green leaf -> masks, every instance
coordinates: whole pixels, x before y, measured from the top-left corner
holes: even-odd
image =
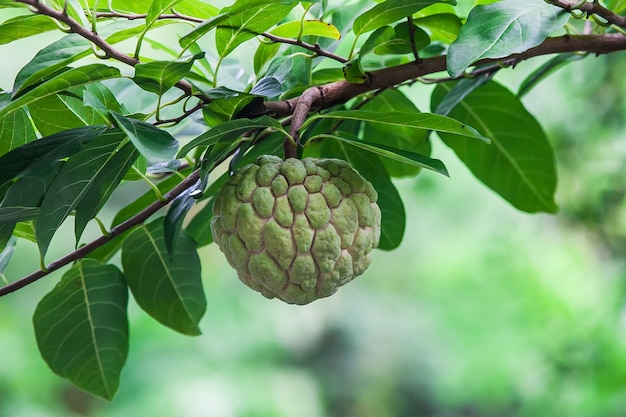
[[[489,73],[489,74],[478,76],[471,78],[466,78],[456,82],[452,88],[438,104],[434,112],[446,116],[461,102],[473,91],[483,85],[491,81],[495,73]]]
[[[353,84],[363,84],[369,80],[368,76],[362,67],[360,58],[356,58],[348,62],[344,65],[342,69],[345,80]]]
[[[311,142],[317,139],[332,139],[347,143],[353,146],[402,163],[421,168],[425,168],[444,175],[449,176],[448,172],[443,163],[439,160],[430,158],[416,153],[395,148],[381,144],[369,142],[344,136],[322,134],[311,138]]]
[[[168,255],[171,260],[175,252],[185,217],[194,204],[196,200],[191,197],[191,188],[181,194],[172,201],[164,221],[164,237]]]
[[[457,15],[450,13],[439,13],[414,19],[414,24],[420,27],[428,29],[432,33],[430,37],[434,40],[440,40],[448,44],[454,41],[459,35],[462,24],[461,20]]]
[[[31,121],[25,109],[18,109],[18,110],[0,119],[0,155],[3,155],[10,151],[36,139],[36,134]],[[0,104],[5,101],[4,98],[8,99],[8,95],[6,96],[0,96]]]
[[[541,81],[562,67],[572,62],[583,59],[586,55],[582,55],[577,53],[563,53],[554,57],[542,65],[525,78],[520,85],[518,91],[518,97],[522,97],[525,95]]]
[[[147,91],[162,95],[188,74],[195,60],[205,57],[203,52],[199,54],[179,60],[173,61],[155,61],[143,64],[139,64],[135,66],[135,75],[133,79],[138,86]]]
[[[44,257],[55,232],[67,217],[87,194],[90,188],[95,183],[97,178],[110,168],[110,162],[120,145],[120,135],[110,134],[98,138],[86,145],[84,149],[74,155],[64,164],[52,183],[43,199],[37,222],[37,236],[38,244],[42,258]]]
[[[315,120],[329,118],[343,120],[358,120],[381,125],[381,127],[388,126],[400,126],[416,130],[445,132],[449,134],[478,139],[489,143],[489,139],[483,136],[477,131],[466,124],[445,116],[429,113],[380,112],[361,110],[341,110],[322,114],[318,114],[309,118],[303,125],[303,129]]]
[[[121,76],[119,69],[100,64],[90,64],[76,68],[70,69],[58,75],[30,90],[1,109],[0,110],[0,118],[4,117],[24,107],[41,99],[67,90],[72,87],[80,86],[107,79],[118,78]]]
[[[358,36],[362,34],[376,29],[383,26],[388,25],[413,14],[422,9],[433,4],[440,3],[456,4],[456,1],[452,0],[417,1],[413,0],[386,0],[363,13],[355,19],[353,27],[354,33]]]
[[[29,14],[30,15],[19,16],[5,21],[0,24],[0,45],[10,43],[16,40],[47,32],[58,28],[52,19],[46,16],[41,15]]]
[[[471,11],[466,22],[462,27],[459,36],[450,46],[447,58],[447,69],[450,75],[455,78],[461,75],[466,68],[478,60],[485,58],[500,58],[525,51],[543,42],[549,34],[561,28],[569,18],[569,13],[542,0],[530,0],[521,2],[516,0],[503,0],[492,4],[477,6]]]
[[[429,131],[420,131],[402,126],[391,126],[387,125],[383,126],[373,123],[365,123],[362,137],[367,141],[375,143],[382,144],[403,150],[417,153],[426,156],[430,156],[431,152],[431,147],[428,139]],[[371,100],[365,103],[361,108],[363,110],[372,110],[382,112],[398,111],[408,113],[419,113],[419,111],[413,102],[397,89],[389,89],[379,94]],[[393,177],[415,176],[421,169],[385,158],[382,161],[390,175]]]
[[[185,35],[179,39],[179,43],[185,50],[190,47],[194,44],[202,37],[210,31],[215,28],[220,24],[228,19],[230,15],[227,13],[222,13],[204,22],[197,26]]]
[[[172,259],[168,256],[164,240],[163,217],[148,224],[141,225],[126,238],[122,246],[122,262],[124,274],[135,299],[141,308],[162,324],[184,334],[191,335],[200,335],[198,324],[206,309],[206,302],[201,280],[201,267],[195,243],[182,231]]]
[[[341,34],[337,28],[331,24],[320,20],[297,20],[282,24],[269,31],[273,35],[286,38],[300,39],[303,36],[313,36],[338,40],[341,38]]]
[[[230,121],[217,126],[197,137],[182,147],[178,154],[177,158],[182,158],[192,149],[199,146],[208,146],[221,141],[233,141],[245,133],[254,130],[268,128],[273,128],[280,131],[283,131],[282,125],[274,119],[267,116],[263,116],[256,119],[239,119]]]
[[[44,359],[53,371],[63,377],[67,378],[80,388],[93,394],[109,400],[113,398],[118,388],[121,371],[125,363],[128,351],[129,337],[127,313],[128,291],[122,275],[118,269],[111,265],[105,265],[93,260],[86,259],[78,262],[64,274],[58,285],[39,302],[33,317],[35,333],[39,349]]]
[[[322,141],[312,147],[314,152],[325,157],[336,157],[347,161],[364,177],[371,182],[378,193],[378,204],[381,210],[381,236],[378,249],[391,250],[399,246],[403,238],[406,222],[406,214],[402,200],[395,186],[391,181],[381,161],[377,156],[342,141]],[[305,148],[305,154],[311,150]]]
[[[67,157],[79,151],[84,145],[102,134],[107,130],[106,126],[90,126],[68,130],[28,143],[15,149],[0,157],[0,185],[4,185],[18,175],[27,176],[39,176],[49,171],[52,166],[56,164],[59,159]]]
[[[229,17],[220,23],[216,33],[216,49],[220,57],[226,56],[242,43],[255,37],[259,34],[272,27],[286,16],[298,2],[262,1],[238,0],[234,5],[222,11],[230,15]]]
[[[92,54],[92,47],[90,42],[77,34],[70,34],[47,46],[37,53],[35,57],[20,70],[16,77],[13,89],[14,98],[20,96],[30,87],[46,80],[64,70],[69,64]],[[105,39],[110,45],[133,37],[140,32],[143,26],[140,21],[120,21],[98,27],[99,35]],[[165,21],[159,24],[166,24]]]
[[[168,162],[175,158],[178,147],[178,141],[168,132],[148,123],[135,119],[129,118],[115,112],[111,112],[111,114],[119,126],[128,136],[131,141],[139,151],[148,161],[150,165]]]
[[[477,127],[480,132],[491,139],[491,145],[458,140],[445,133],[438,133],[446,144],[451,147],[477,178],[517,208],[529,212],[557,212],[557,206],[554,201],[557,179],[554,152],[544,132],[538,122],[523,106],[517,97],[494,81],[480,87],[467,96],[450,112],[450,116]],[[452,88],[447,84],[438,86],[432,95],[433,107],[437,105]]]
[[[211,199],[199,210],[195,214],[185,229],[187,233],[196,243],[199,248],[213,243],[212,231],[210,226],[213,215],[213,200]]]
[[[102,168],[91,180],[91,185],[81,200],[76,207],[75,224],[75,233],[76,241],[79,240],[88,222],[96,216],[120,183],[129,169],[137,158],[139,154],[132,143],[127,143],[115,152],[110,159],[105,162]],[[122,140],[126,135],[121,135]]]
[[[180,14],[194,16],[205,19],[215,16],[218,12],[218,8],[206,2],[199,0],[183,0],[177,4],[175,10]],[[136,13],[138,14],[147,13],[152,6],[153,2],[152,0],[113,0],[106,3],[99,3],[100,6],[110,6],[111,9],[122,12]],[[93,8],[94,4],[96,0],[88,0],[89,8]]]
[[[404,22],[397,25],[390,31],[386,31],[382,34],[385,35],[382,39],[377,39],[377,44],[372,48],[374,53],[378,55],[408,54],[413,52],[413,47],[411,41],[411,35],[407,22]],[[426,32],[420,28],[414,25],[413,28],[413,43],[418,51],[430,44],[430,38]]]
[[[34,223],[33,221],[27,221],[25,222],[20,222],[16,224],[13,233],[16,237],[28,240],[31,242],[36,244],[36,237]]]
[[[101,114],[91,107],[85,106],[82,100],[68,94],[56,94],[41,99],[29,105],[29,111],[33,121],[39,132],[43,135],[47,136],[65,130],[77,127],[109,123]]]
[[[6,285],[8,281],[5,274],[9,264],[14,254],[17,241],[16,237],[9,237],[6,241],[6,243],[2,244],[3,239],[0,238],[0,282]]]

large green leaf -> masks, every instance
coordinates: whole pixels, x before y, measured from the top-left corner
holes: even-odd
[[[354,20],[353,31],[357,36],[395,22],[433,4],[440,3],[456,4],[455,0],[436,0],[426,1],[404,0],[386,0],[363,13]]]
[[[0,187],[20,174],[27,177],[44,175],[60,159],[71,155],[79,151],[83,145],[91,141],[102,134],[108,129],[105,125],[91,126],[68,130],[28,143],[15,149],[0,157]]]
[[[67,217],[87,194],[100,175],[106,175],[106,171],[112,168],[110,163],[119,147],[122,136],[113,133],[99,137],[86,145],[84,149],[74,155],[64,164],[52,183],[43,199],[37,222],[37,238],[41,256],[44,257],[55,232]]]
[[[459,36],[450,46],[447,58],[447,67],[449,74],[453,77],[459,77],[468,66],[483,58],[500,58],[525,51],[543,42],[549,34],[561,28],[569,18],[569,13],[542,0],[529,0],[525,1],[509,0],[503,0],[492,4],[477,6],[471,11],[466,22],[462,27]]]
[[[297,20],[284,23],[278,26],[270,31],[271,34],[282,37],[298,39],[304,36],[313,36],[333,39],[337,40],[341,38],[341,34],[337,28],[331,24],[320,20]]]
[[[153,125],[136,119],[129,118],[115,112],[111,112],[119,127],[127,134],[131,141],[139,151],[148,161],[150,165],[168,162],[175,158],[178,148],[178,141],[168,132]]]
[[[168,254],[171,259],[175,253],[185,217],[196,201],[191,194],[192,189],[188,189],[177,197],[171,202],[166,216],[164,220],[164,234],[165,242]]]
[[[529,212],[556,212],[557,208],[554,199],[557,181],[554,152],[543,130],[536,120],[523,106],[519,99],[509,91],[495,82],[491,82],[480,87],[467,96],[450,112],[450,116],[474,126],[484,135],[491,139],[490,145],[477,142],[471,143],[459,140],[445,133],[438,133],[446,144],[451,147],[479,180],[496,192],[518,209]],[[442,83],[433,93],[433,107],[437,106],[452,87]]]
[[[10,114],[19,110],[25,106],[44,98],[67,90],[72,87],[85,85],[94,82],[113,78],[117,78],[121,76],[119,69],[101,64],[91,64],[67,70],[41,84],[25,93],[0,110],[0,118],[5,117]]]
[[[198,247],[206,246],[213,242],[212,232],[210,226],[213,215],[213,200],[211,199],[199,210],[195,212],[193,217],[185,229],[188,234],[196,243]]]
[[[58,285],[39,302],[33,317],[35,333],[39,349],[45,361],[54,372],[70,380],[81,389],[109,400],[113,398],[118,388],[121,371],[125,363],[128,351],[129,337],[127,313],[128,291],[122,275],[118,269],[111,265],[105,265],[93,260],[86,259],[78,262],[64,274]]]
[[[281,21],[295,6],[298,3],[294,1],[285,2],[277,1],[260,1],[238,0],[234,5],[222,11],[230,16],[220,23],[216,32],[216,47],[218,54],[222,57],[226,56],[242,43],[253,38]]]
[[[274,119],[267,116],[263,116],[256,119],[239,119],[226,122],[213,128],[184,145],[178,153],[178,157],[182,158],[192,149],[198,146],[209,146],[221,141],[233,141],[245,133],[254,130],[268,128],[273,128],[282,131],[282,125]]]
[[[122,263],[126,279],[135,299],[141,308],[162,324],[184,334],[200,335],[198,324],[206,309],[206,301],[201,280],[201,267],[195,243],[182,231],[171,260],[168,255],[164,239],[163,218],[159,218],[148,224],[141,225],[124,240],[122,247]]]
[[[0,118],[0,155],[3,155],[12,150],[36,139],[36,134],[31,121],[25,109],[18,109],[18,110],[4,117]],[[0,107],[4,104],[8,103],[9,95],[2,95],[0,102]]]
[[[153,0],[112,0],[107,2],[103,2],[99,0],[88,0],[89,7],[93,9],[94,3],[98,2],[98,4],[101,8],[107,6],[117,11],[141,14],[147,13],[152,6]],[[183,0],[176,4],[175,10],[179,13],[205,19],[215,16],[219,12],[218,8],[202,0]]]
[[[139,64],[135,66],[135,75],[132,80],[143,89],[157,94],[162,95],[188,74],[195,60],[204,57],[204,52],[196,55],[179,60],[173,61],[155,61],[143,64]]]
[[[42,135],[47,136],[62,131],[77,127],[101,124],[105,124],[109,122],[97,111],[93,107],[85,106],[82,100],[70,94],[56,94],[41,99],[29,105],[28,108],[33,121],[38,130]]]
[[[79,240],[88,222],[95,217],[102,208],[122,180],[129,169],[137,158],[139,154],[132,143],[127,143],[115,152],[110,159],[106,161],[103,167],[91,180],[91,185],[81,200],[76,207],[75,224],[75,233],[76,241]]]
[[[431,32],[431,38],[434,40],[440,40],[446,43],[451,43],[458,37],[462,24],[460,18],[456,15],[452,13],[439,13],[414,19],[414,23],[419,27],[426,28]]]
[[[429,113],[382,112],[361,110],[341,110],[315,115],[308,119],[303,125],[303,129],[307,127],[312,122],[319,119],[356,120],[380,125],[382,129],[386,126],[401,127],[424,131],[435,131],[448,133],[454,135],[477,139],[488,142],[489,140],[474,129],[466,124],[445,116]]]
[[[371,183],[378,193],[378,204],[381,210],[381,236],[378,249],[391,250],[397,247],[402,241],[406,224],[406,214],[402,200],[397,190],[391,181],[380,159],[375,155],[342,141],[321,141],[311,147],[313,149],[305,149],[305,156],[310,152],[313,156],[336,157],[348,161],[355,169]]]
[[[13,96],[16,97],[24,93],[28,88],[45,80],[56,74],[70,64],[92,53],[92,46],[90,42],[77,34],[70,34],[47,46],[37,53],[34,58],[21,69],[17,75],[13,89]],[[142,21],[120,21],[98,27],[99,35],[111,45],[133,37],[137,35],[143,27]],[[164,20],[160,25],[167,24]]]
[[[14,41],[20,39],[39,34],[56,29],[58,27],[53,20],[46,16],[31,14],[20,16],[4,21],[0,25],[0,45],[9,43]]]

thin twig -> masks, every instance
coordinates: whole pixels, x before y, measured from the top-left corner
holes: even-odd
[[[594,15],[599,16],[604,19],[610,24],[612,24],[622,28],[626,28],[626,17],[617,14],[603,6],[598,1],[580,3],[582,2],[575,0],[574,1],[568,0],[547,0],[548,3],[561,8],[569,12],[576,10],[583,12],[588,17]]]
[[[64,13],[53,8],[38,0],[14,0],[17,2],[30,6],[35,13],[47,16],[66,25],[70,31],[77,34],[93,43],[98,48],[105,53],[104,58],[111,58],[131,66],[134,66],[140,63],[138,59],[123,53],[114,48],[95,32],[83,26],[76,20]],[[212,101],[203,94],[194,94],[192,85],[184,80],[176,82],[175,86],[189,96],[195,95],[206,103]]]
[[[0,288],[0,297],[18,290],[44,277],[66,265],[85,257],[90,253],[123,233],[144,222],[160,209],[164,207],[184,191],[196,184],[199,177],[199,170],[196,170],[178,185],[163,196],[163,200],[157,200],[139,213],[122,223],[111,229],[108,235],[103,235],[65,256],[47,265],[45,270],[40,270],[36,271],[31,274]]]

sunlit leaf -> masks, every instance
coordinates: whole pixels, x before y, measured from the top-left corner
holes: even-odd
[[[42,135],[47,136],[65,130],[77,127],[109,123],[101,114],[91,107],[85,106],[82,100],[71,95],[67,94],[56,94],[41,99],[29,105],[29,111],[33,121],[38,130]]]
[[[337,28],[331,24],[320,20],[298,20],[282,24],[271,30],[268,32],[273,35],[281,37],[298,39],[303,36],[313,36],[333,39],[337,40],[341,38],[341,34]]]
[[[24,38],[39,34],[56,29],[58,27],[51,18],[42,15],[28,14],[30,15],[19,16],[5,21],[0,24],[0,45],[5,44]]]
[[[171,260],[168,255],[164,240],[163,217],[148,224],[141,225],[126,238],[122,246],[122,262],[124,274],[135,299],[141,308],[162,324],[184,334],[200,335],[198,324],[206,309],[206,302],[201,280],[201,267],[195,243],[182,231]]]
[[[519,1],[515,0],[503,0],[492,4],[477,6],[471,11],[466,22],[462,27],[459,36],[450,46],[447,58],[447,67],[449,74],[453,77],[458,77],[469,66],[481,58],[500,58],[525,51],[543,42],[549,34],[561,28],[568,21],[570,14],[563,9],[550,4],[542,0]]]
[[[91,64],[71,69],[70,69],[58,75],[30,90],[11,102],[0,110],[0,118],[4,117],[38,100],[67,90],[72,87],[85,85],[94,82],[114,78],[118,78],[121,74],[119,69],[101,64]]]
[[[25,109],[18,109],[18,110],[4,117],[0,118],[0,155],[3,155],[10,151],[36,139],[36,134],[31,121]],[[8,102],[9,96],[7,95],[1,97],[0,103]]]
[[[354,34],[359,35],[371,31],[383,26],[388,25],[413,14],[426,7],[438,3],[443,3],[456,4],[456,1],[452,0],[414,1],[416,0],[386,0],[363,13],[356,18],[353,27]]]
[[[156,61],[135,65],[135,75],[132,80],[143,89],[161,95],[174,86],[174,85],[188,74],[195,60],[204,57],[204,53],[174,61]]]
[[[116,267],[88,259],[80,261],[64,274],[60,282],[39,302],[33,318],[36,338],[40,352],[50,368],[56,373],[70,380],[80,388],[91,393],[107,399],[112,399],[118,389],[121,370],[125,363],[128,351],[128,324],[127,313],[128,291],[121,273]]]
[[[220,23],[216,31],[216,47],[218,54],[222,57],[226,56],[242,43],[255,37],[259,34],[272,27],[287,15],[296,4],[298,2],[261,1],[239,0],[232,6],[222,10],[230,16]]]

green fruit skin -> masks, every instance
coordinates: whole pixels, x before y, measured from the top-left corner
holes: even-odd
[[[370,251],[377,247],[380,237],[381,211],[376,203],[378,196],[373,186],[346,162],[338,159],[290,158],[284,161],[276,156],[267,155],[258,158],[254,164],[244,166],[233,175],[215,200],[211,228],[214,239],[232,267],[236,269],[242,282],[269,298],[278,298],[288,303],[303,305],[335,293],[337,289],[365,271],[371,263]]]

